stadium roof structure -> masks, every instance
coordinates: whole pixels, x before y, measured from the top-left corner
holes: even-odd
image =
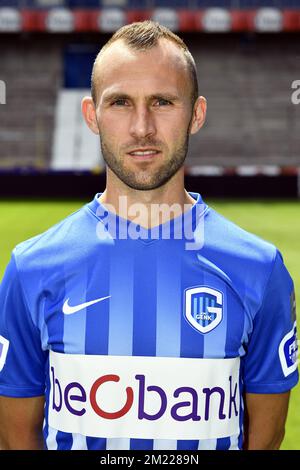
[[[188,9],[164,8],[144,9],[104,8],[100,9],[64,8],[60,7],[48,9],[22,9],[10,7],[0,7],[0,33],[16,33],[24,31],[33,32],[60,33],[85,32],[95,32],[112,33],[125,24],[150,19],[157,21],[174,31],[191,32],[223,33],[232,32],[243,32],[250,31],[262,33],[272,33],[300,31],[300,9],[282,9],[271,7],[266,7],[254,9],[229,9],[217,7],[202,9]]]

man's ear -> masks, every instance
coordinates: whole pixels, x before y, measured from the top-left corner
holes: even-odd
[[[198,132],[203,125],[205,121],[207,107],[207,103],[206,99],[202,96],[199,96],[196,101],[194,107],[192,120],[190,126],[190,134],[194,134]]]
[[[83,116],[88,126],[91,130],[93,132],[96,134],[99,134],[99,131],[96,118],[96,111],[94,103],[92,98],[90,97],[84,97],[82,100],[81,107]]]

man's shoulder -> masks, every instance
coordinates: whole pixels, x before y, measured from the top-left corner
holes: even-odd
[[[13,251],[16,261],[17,267],[21,269],[29,265],[36,266],[51,264],[58,257],[73,247],[82,240],[83,234],[85,227],[85,220],[87,217],[86,206],[84,206],[79,209],[52,226],[47,230],[16,245]]]
[[[215,210],[210,209],[204,229],[205,233],[205,239],[203,263],[209,264],[210,269],[220,278],[226,281],[227,285],[236,293],[244,307],[245,311],[249,313],[249,318],[253,318],[261,306],[270,279],[276,264],[278,249],[271,243],[247,231],[219,214]]]
[[[235,259],[240,258],[241,261],[256,262],[260,265],[272,263],[276,255],[277,249],[275,245],[268,241],[248,231],[225,217],[213,209],[210,208],[207,220],[206,237],[207,243],[216,249],[220,250],[226,255]]]

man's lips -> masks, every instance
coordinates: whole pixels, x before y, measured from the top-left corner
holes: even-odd
[[[128,155],[134,158],[139,159],[143,159],[152,158],[161,153],[162,152],[158,150],[153,148],[145,148],[143,149],[135,149],[130,152],[127,152]]]

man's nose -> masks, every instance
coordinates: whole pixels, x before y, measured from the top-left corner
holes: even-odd
[[[156,134],[156,129],[154,117],[150,109],[146,106],[142,106],[135,109],[135,111],[132,115],[130,126],[130,134],[137,138],[143,138],[152,135]]]

